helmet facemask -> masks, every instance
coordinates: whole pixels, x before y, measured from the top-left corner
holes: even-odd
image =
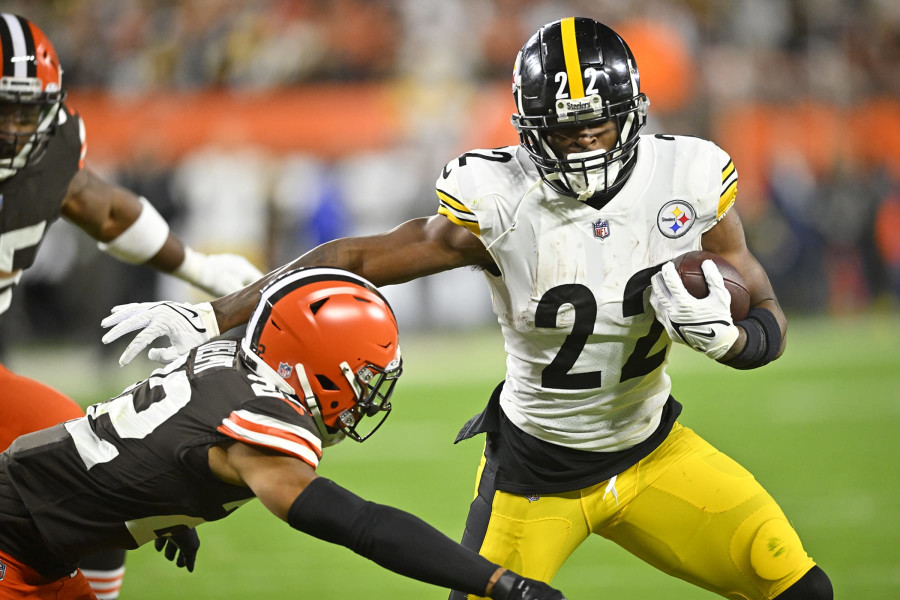
[[[0,13],[0,65],[2,69],[0,80],[0,179],[11,176],[18,170],[41,159],[55,130],[60,107],[65,98],[65,93],[62,89],[62,71],[55,50],[46,35],[35,25],[26,19],[9,13]]]
[[[297,375],[304,398],[304,403],[310,411],[322,436],[323,446],[334,445],[346,437],[362,443],[377,431],[384,422],[392,410],[390,399],[398,379],[402,371],[401,361],[399,357],[383,369],[371,363],[364,365],[354,373],[350,366],[344,361],[339,366],[358,399],[354,405],[343,409],[334,417],[328,418],[312,388],[303,365],[299,364],[295,366]]]
[[[16,170],[21,169],[30,164],[36,164],[44,155],[51,136],[54,134],[60,103],[64,95],[61,91],[52,94],[42,93],[33,99],[21,94],[10,94],[2,92],[3,84],[9,78],[1,78],[0,83],[0,169]]]
[[[542,178],[550,187],[561,194],[574,197],[581,201],[586,201],[598,194],[617,189],[625,182],[634,165],[632,160],[639,140],[639,132],[645,124],[649,101],[643,93],[629,100],[612,105],[603,105],[599,95],[592,96],[587,102],[600,105],[596,110],[587,110],[558,118],[543,117],[535,118],[513,115],[512,122],[519,133],[521,144],[537,167]],[[612,119],[618,132],[616,144],[611,150],[601,149],[558,156],[546,138],[554,130],[601,124]]]

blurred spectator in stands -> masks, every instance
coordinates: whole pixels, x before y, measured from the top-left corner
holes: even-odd
[[[71,61],[65,71],[75,109],[81,97],[92,132],[92,154],[104,156],[129,184],[153,186],[151,198],[164,200],[160,188],[173,185],[179,190],[165,210],[182,211],[186,233],[210,246],[234,245],[277,264],[336,232],[378,230],[377,224],[433,212],[433,179],[447,158],[465,147],[512,145],[509,55],[537,25],[577,13],[600,18],[628,34],[646,80],[654,114],[646,130],[699,133],[730,149],[741,178],[741,215],[751,244],[767,268],[786,307],[796,310],[857,310],[900,286],[897,214],[900,171],[900,3],[881,0],[633,0],[461,0],[445,3],[414,0],[93,0],[56,1],[8,0],[4,8],[37,19]],[[437,305],[465,287],[461,280],[408,292],[417,324],[440,322]],[[168,140],[162,167],[121,159],[143,130]],[[212,152],[201,147],[237,131],[241,134]],[[225,227],[220,237],[205,221],[220,218]],[[105,149],[103,134],[121,137]],[[113,98],[88,94],[90,90],[113,92]],[[268,148],[263,155],[248,150],[248,145]],[[97,266],[72,264],[73,273]],[[235,232],[224,221],[247,226]],[[133,295],[151,292],[128,286]]]

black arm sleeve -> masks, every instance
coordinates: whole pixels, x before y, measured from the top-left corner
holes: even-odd
[[[484,594],[490,578],[498,567],[473,551],[463,547],[417,517],[395,508],[366,501],[327,479],[319,477],[312,481],[293,503],[289,511],[287,522],[294,528],[328,542],[342,545],[392,571],[431,584],[480,596]]]
[[[746,333],[746,342],[742,351],[732,358],[722,363],[733,368],[743,370],[754,369],[765,365],[775,359],[781,346],[782,336],[776,317],[771,311],[760,308],[752,308],[745,320],[735,323],[735,325],[744,329]]]

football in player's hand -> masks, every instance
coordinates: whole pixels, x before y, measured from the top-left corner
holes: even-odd
[[[705,298],[710,292],[701,265],[704,260],[712,260],[717,266],[723,278],[725,285],[731,296],[730,308],[733,321],[737,322],[746,318],[749,308],[749,293],[746,283],[738,270],[725,259],[714,253],[703,251],[691,251],[677,257],[672,261],[687,291],[697,298]]]

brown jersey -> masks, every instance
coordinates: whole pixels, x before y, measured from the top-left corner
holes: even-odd
[[[0,274],[26,269],[33,264],[37,251],[46,234],[49,225],[59,218],[62,206],[69,184],[82,165],[84,149],[84,129],[79,115],[64,106],[60,108],[55,134],[50,139],[45,154],[41,160],[18,170],[14,175],[0,181]],[[0,314],[9,306],[13,287],[18,279],[0,277]]]
[[[225,517],[253,496],[250,489],[224,483],[211,473],[207,459],[210,446],[235,439],[248,444],[270,448],[298,458],[316,467],[321,456],[321,444],[313,419],[296,398],[283,392],[243,363],[237,340],[220,339],[204,344],[167,367],[154,371],[150,378],[125,389],[117,398],[89,407],[86,416],[19,438],[0,457],[0,549],[53,579],[73,571],[80,557],[107,548],[133,548],[167,533]]]

